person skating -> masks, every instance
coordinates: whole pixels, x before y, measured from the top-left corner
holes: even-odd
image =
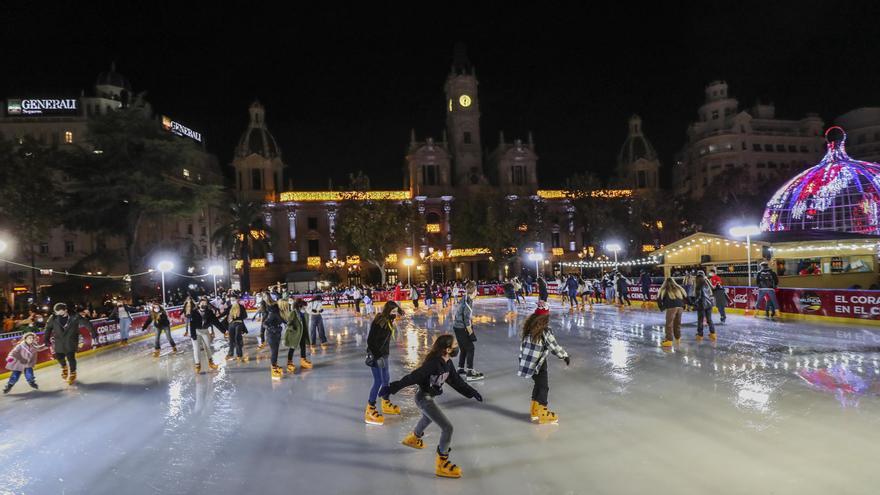
[[[142,331],[145,330],[152,324],[156,332],[153,355],[153,357],[159,357],[161,348],[160,339],[163,332],[165,333],[168,341],[172,348],[172,352],[177,352],[177,348],[171,334],[171,323],[166,311],[158,302],[154,302],[150,307],[150,311],[142,327]]]
[[[185,300],[182,308],[182,312],[186,320],[186,325],[185,330],[183,336],[186,337],[191,331],[191,315],[196,306],[195,302],[192,297],[192,296],[188,294]]]
[[[703,340],[703,330],[704,318],[708,325],[710,333],[709,338],[714,341],[717,339],[715,328],[712,318],[712,311],[715,305],[714,297],[711,290],[711,287],[703,271],[698,271],[695,280],[693,304],[697,312],[697,332],[696,339],[698,342]]]
[[[776,295],[776,289],[778,286],[778,277],[776,273],[769,269],[769,264],[764,260],[760,265],[761,269],[756,277],[756,281],[758,288],[758,292],[755,309],[758,309],[758,305],[766,299],[765,310],[767,319],[775,318],[777,309],[780,307]]]
[[[9,353],[6,359],[6,367],[11,373],[7,383],[3,389],[3,394],[7,394],[18,381],[22,373],[31,388],[35,389],[39,388],[35,380],[34,370],[39,352],[47,348],[46,346],[37,344],[36,335],[31,332],[26,332],[21,337],[18,343]]]
[[[412,285],[410,287],[410,291],[409,296],[414,308],[414,310],[418,310],[419,306],[419,293],[416,287]]]
[[[728,300],[726,292],[722,278],[716,273],[716,270],[712,269],[709,273],[710,277],[709,280],[715,301],[715,307],[718,309],[720,317],[720,322],[723,323],[726,321],[726,308]]]
[[[191,313],[191,329],[190,336],[193,342],[194,364],[194,369],[197,374],[201,373],[201,353],[203,350],[207,358],[209,370],[217,370],[219,367],[213,362],[212,355],[212,341],[214,337],[214,328],[221,329],[221,325],[214,312],[209,306],[208,300],[203,298],[198,303],[195,310]]]
[[[266,313],[267,309],[267,301],[269,299],[268,293],[264,294],[257,293],[256,297],[257,305],[257,309],[252,319],[260,322],[260,330],[259,343],[257,347],[258,351],[266,347],[266,343],[265,327],[263,321],[267,315]]]
[[[277,364],[282,332],[282,326],[283,322],[277,302],[270,298],[267,302],[266,307],[266,316],[263,321],[266,331],[266,335],[270,349],[270,364],[271,362],[270,375],[273,380],[280,380],[283,375],[283,369]]]
[[[679,285],[675,281],[672,277],[665,279],[658,292],[658,308],[665,311],[665,338],[661,346],[667,348],[680,341],[681,335],[681,318],[687,299],[686,291]]]
[[[327,345],[327,339],[323,319],[323,300],[320,292],[308,303],[308,323],[309,339],[313,347],[317,344],[319,338],[322,349],[326,349]],[[358,306],[361,299],[355,299]]]
[[[458,347],[461,351],[458,362],[458,373],[464,376],[467,381],[483,380],[484,374],[474,369],[475,342],[477,339],[473,329],[473,306],[477,291],[476,283],[470,282],[466,286],[465,295],[454,310],[453,321],[453,332],[458,342]]]
[[[541,424],[553,424],[558,423],[558,415],[548,409],[548,395],[549,391],[547,358],[551,353],[564,361],[566,365],[570,365],[570,357],[563,347],[558,344],[549,326],[549,305],[544,302],[539,302],[536,311],[526,319],[523,326],[519,356],[518,376],[534,379],[534,384],[531,399],[530,414],[531,420],[537,421]]]
[[[483,402],[482,396],[458,375],[451,360],[458,354],[458,348],[453,335],[445,334],[438,337],[425,357],[420,367],[400,379],[381,389],[378,395],[395,394],[407,386],[418,385],[419,389],[415,396],[415,404],[423,414],[412,432],[407,435],[402,442],[406,446],[418,449],[424,448],[423,436],[426,428],[433,422],[442,429],[436,453],[435,468],[436,475],[441,477],[460,478],[462,474],[461,469],[449,461],[449,456],[453,425],[438,406],[435,398],[443,393],[442,386],[447,383],[463,396]]]
[[[132,313],[136,312],[135,308],[131,307],[120,300],[117,300],[113,309],[110,315],[110,319],[116,322],[119,328],[121,343],[124,347],[128,345],[130,329],[133,322]]]
[[[236,295],[231,295],[229,299],[229,305],[219,319],[225,320],[227,329],[227,339],[229,343],[229,348],[226,359],[231,360],[236,358],[240,361],[247,362],[248,360],[243,350],[244,344],[244,335],[247,331],[245,320],[247,317],[247,311],[245,306],[241,303]]]
[[[286,327],[283,341],[288,348],[287,373],[295,373],[296,368],[293,359],[296,348],[299,347],[301,356],[300,361],[300,365],[301,369],[311,369],[312,365],[308,358],[308,353],[307,349],[309,340],[307,330],[309,317],[305,310],[306,306],[305,301],[289,296],[286,305],[289,311],[281,314],[286,323]]]
[[[628,288],[629,284],[628,280],[622,273],[616,272],[616,278],[615,280],[620,307],[623,308],[625,303],[626,306],[631,306],[631,302],[629,298],[628,292]]]
[[[549,297],[549,293],[546,281],[543,277],[538,277],[537,281],[538,291],[538,296],[540,301],[547,302]]]
[[[77,363],[75,354],[78,349],[80,335],[79,331],[80,327],[86,327],[92,336],[93,342],[97,342],[97,334],[90,321],[77,313],[69,313],[67,305],[63,303],[56,303],[53,308],[53,314],[47,322],[44,337],[44,343],[52,345],[54,357],[61,367],[61,378],[72,385],[77,379]]]
[[[650,276],[646,270],[642,270],[641,272],[639,281],[641,289],[642,299],[642,309],[646,309],[650,301],[650,289],[652,281]]]
[[[371,324],[367,339],[367,363],[371,369],[373,380],[373,384],[370,391],[364,417],[365,423],[380,425],[384,424],[384,414],[396,415],[400,414],[400,407],[390,402],[388,394],[380,394],[380,389],[388,387],[390,378],[389,370],[390,341],[395,333],[394,320],[396,316],[404,314],[402,309],[396,302],[387,302],[383,308],[380,314],[375,317]],[[376,399],[382,396],[381,413],[376,407]]]
[[[566,294],[568,297],[570,307],[568,311],[573,312],[578,309],[578,303],[577,299],[578,291],[578,284],[577,280],[574,276],[570,275],[567,279],[565,283]]]

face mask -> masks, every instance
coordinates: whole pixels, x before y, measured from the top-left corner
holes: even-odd
[[[294,306],[295,302],[294,300],[288,300],[288,304],[292,307]]]
[[[66,314],[66,312],[64,311],[56,311],[55,314],[57,316],[65,316]]]
[[[455,347],[449,354],[450,357],[453,358],[459,355],[459,348]]]
[[[159,312],[160,310],[161,309],[157,306],[155,306],[152,308],[154,312]]]
[[[200,304],[199,307],[201,310],[205,310],[207,309],[207,305],[205,304]]]

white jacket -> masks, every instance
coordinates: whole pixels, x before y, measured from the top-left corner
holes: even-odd
[[[307,308],[309,314],[314,315],[320,315],[323,311],[323,304],[321,298],[316,298],[311,300],[308,304]]]

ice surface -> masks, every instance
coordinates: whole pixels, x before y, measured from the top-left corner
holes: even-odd
[[[372,375],[362,362],[368,321],[343,309],[324,316],[333,346],[314,355],[315,368],[273,383],[268,372],[268,349],[257,351],[254,328],[247,337],[248,364],[224,364],[225,340],[214,342],[220,372],[194,376],[189,340],[174,332],[183,352],[171,356],[165,341],[160,359],[150,358],[151,340],[80,360],[77,386],[62,385],[57,366],[36,370],[40,391],[30,391],[23,379],[0,403],[0,494],[384,494],[506,494],[875,493],[880,479],[875,459],[880,443],[880,330],[791,322],[775,323],[731,314],[716,343],[694,343],[694,313],[686,313],[683,343],[671,352],[661,349],[663,317],[659,311],[627,310],[598,305],[594,313],[568,315],[553,301],[552,321],[559,341],[573,355],[571,367],[554,358],[550,362],[550,405],[561,417],[560,425],[538,426],[528,422],[531,382],[515,375],[519,328],[530,308],[505,320],[503,299],[478,300],[476,366],[487,378],[474,384],[486,400],[482,404],[460,397],[449,386],[437,402],[455,425],[451,460],[464,468],[462,480],[438,479],[433,474],[433,452],[440,432],[429,426],[425,450],[410,450],[399,442],[419,418],[410,388],[393,397],[403,410],[402,417],[386,416],[386,426],[366,426],[362,419]],[[392,381],[415,366],[435,334],[451,330],[449,317],[422,312],[401,322],[391,358]]]

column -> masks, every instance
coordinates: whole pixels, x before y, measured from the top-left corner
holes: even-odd
[[[569,244],[569,252],[575,252],[576,250],[575,232],[574,217],[575,209],[573,205],[571,205],[569,200],[566,200],[566,211],[568,215],[568,222]]]
[[[298,252],[296,242],[296,226],[297,212],[294,206],[289,206],[287,213],[289,224],[289,249],[290,261],[294,263],[298,261]]]
[[[453,196],[442,196],[444,216],[444,230],[446,233],[446,255],[452,250],[452,239],[450,219],[451,209],[451,203],[453,199]]]
[[[268,208],[264,210],[264,220],[266,224],[267,228],[271,230],[273,226],[273,213],[271,209]],[[277,247],[275,246],[270,246],[270,250],[266,254],[266,260],[269,264],[274,262],[274,254],[273,250]]]

